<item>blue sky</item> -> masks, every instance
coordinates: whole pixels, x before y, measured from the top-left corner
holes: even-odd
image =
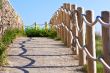
[[[14,8],[17,12],[22,18],[24,22],[25,25],[30,25],[34,23],[35,22],[40,23],[38,24],[42,24],[46,21],[48,22],[50,19],[52,15],[62,4],[66,2],[67,3],[76,4],[79,8],[79,6],[84,7],[85,10],[94,10],[95,17],[96,15],[100,15],[101,13],[101,11],[110,10],[110,0],[10,0],[10,2],[13,6]],[[100,31],[101,30],[100,28],[100,24],[99,24],[97,25],[96,26],[96,31]]]

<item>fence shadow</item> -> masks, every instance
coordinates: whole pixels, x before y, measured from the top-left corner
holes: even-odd
[[[15,68],[20,70],[24,72],[22,73],[29,73],[29,71],[25,69],[24,68],[32,66],[35,62],[36,61],[26,56],[23,55],[27,53],[27,49],[26,49],[24,44],[29,41],[31,41],[31,38],[30,38],[25,41],[21,41],[23,42],[19,43],[20,47],[18,48],[22,49],[22,52],[18,55],[16,56],[29,60],[31,62],[26,65],[22,66],[2,66],[5,68]],[[10,56],[15,56],[13,55],[7,55]]]

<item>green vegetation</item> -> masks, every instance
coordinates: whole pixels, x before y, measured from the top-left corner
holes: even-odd
[[[1,40],[5,45],[9,45],[13,40],[16,36],[16,35],[20,34],[19,35],[23,34],[20,32],[23,32],[18,29],[14,29],[10,28],[12,29],[7,29],[5,32],[5,33],[2,38]]]
[[[46,24],[44,28],[42,28],[38,25],[36,23],[34,27],[27,27],[25,30],[25,34],[26,32],[27,37],[46,37],[55,38],[57,35],[56,31],[54,29],[50,29],[48,25]]]
[[[0,0],[0,9],[2,9],[2,0]]]
[[[5,65],[7,64],[7,60],[6,51],[6,46],[2,43],[4,42],[0,42],[0,66]]]
[[[101,55],[102,55],[102,41],[101,36],[96,33],[96,53],[97,57]]]
[[[19,36],[23,34],[23,31],[20,30],[15,28],[16,29],[9,28],[11,29],[7,29],[4,33],[4,34],[0,40],[0,66],[2,66],[8,64],[7,60],[7,56],[6,51],[9,44],[13,42],[13,38],[14,40],[18,34]]]
[[[96,53],[97,57],[98,57],[102,55],[102,39],[100,35],[96,33]],[[103,65],[101,63],[97,62],[97,73],[103,73]]]
[[[103,65],[101,63],[97,62],[97,73],[103,73]]]

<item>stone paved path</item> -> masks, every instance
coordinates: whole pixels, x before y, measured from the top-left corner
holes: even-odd
[[[8,55],[10,65],[5,67],[6,69],[7,67],[8,72],[6,73],[84,73],[80,70],[82,69],[79,65],[78,67],[78,62],[77,58],[73,53],[71,49],[66,47],[61,41],[56,41],[52,39],[46,38],[30,38],[20,37],[22,38],[18,38],[10,45]]]

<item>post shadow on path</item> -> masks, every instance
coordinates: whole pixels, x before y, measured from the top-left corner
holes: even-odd
[[[29,73],[29,71],[23,68],[30,66],[35,63],[35,60],[32,59],[27,57],[28,56],[25,56],[23,55],[27,53],[27,49],[26,49],[24,44],[29,41],[31,41],[32,38],[27,39],[29,40],[23,41],[20,43],[18,44],[22,47],[19,47],[23,50],[22,51],[18,56],[19,56],[26,59],[30,61],[31,62],[26,65],[21,67],[15,67],[18,69],[24,72],[25,73]]]
[[[20,70],[24,72],[22,73],[29,73],[29,71],[23,68],[30,66],[35,63],[35,60],[32,59],[25,56],[22,56],[27,52],[27,48],[26,50],[24,43],[29,42],[27,41],[31,41],[31,38],[27,39],[29,40],[23,41],[20,43],[19,42],[20,47],[18,47],[22,49],[22,52],[17,56],[19,56],[26,59],[30,61],[30,63],[28,63],[28,64],[21,67],[19,66],[12,66],[14,67],[9,66],[5,66],[3,67],[10,68],[15,68]],[[9,56],[9,55],[8,54],[8,56]]]

